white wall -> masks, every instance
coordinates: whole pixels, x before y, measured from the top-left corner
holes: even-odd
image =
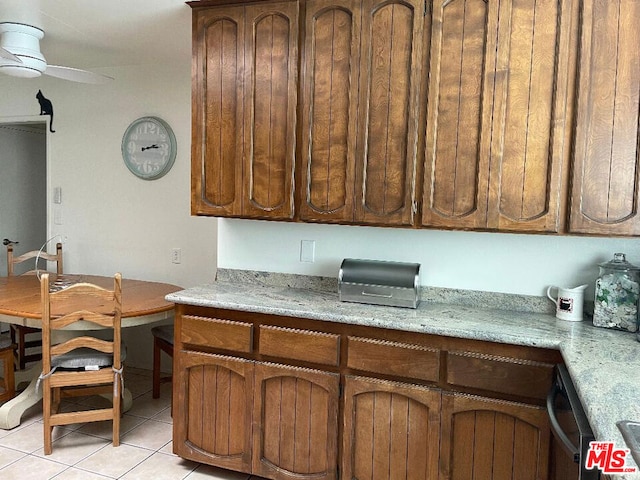
[[[101,70],[117,80],[106,85],[84,85],[48,77],[37,79],[21,79],[0,75],[0,120],[38,116],[40,111],[35,96],[39,88],[52,102],[54,110],[53,133],[47,136],[50,167],[48,183],[49,215],[53,218],[52,187],[62,188],[62,225],[50,224],[49,235],[65,235],[65,271],[109,275],[119,270],[124,277],[165,282],[187,287],[211,281],[215,278],[217,250],[217,220],[213,218],[198,218],[190,216],[190,143],[191,139],[190,80],[191,57],[179,62]],[[132,175],[124,164],[121,154],[121,140],[126,128],[134,119],[148,115],[160,116],[173,127],[178,146],[176,161],[170,172],[156,181],[144,181]],[[151,366],[151,336],[148,328],[129,328],[122,334],[130,347],[128,364],[143,367]],[[190,42],[190,9],[176,21],[175,40]],[[170,255],[172,248],[182,248],[182,264],[172,264]]]
[[[219,245],[219,268],[249,269],[336,277],[342,259],[347,257],[416,262],[421,263],[421,284],[431,286],[543,296],[548,285],[571,287],[586,283],[591,284],[586,296],[593,296],[593,283],[599,272],[596,264],[610,260],[615,252],[625,252],[629,261],[640,266],[640,240],[586,237],[422,230],[328,225],[294,224],[230,219],[220,221],[218,241]],[[316,240],[315,263],[300,262],[300,240]]]
[[[190,59],[185,59],[185,63],[111,69],[108,73],[117,79],[108,85],[84,85],[45,77],[33,80],[0,76],[0,118],[38,115],[39,108],[35,95],[39,88],[52,101],[54,109],[53,133],[48,138],[50,161],[49,186],[49,206],[51,219],[55,208],[61,208],[62,225],[50,225],[50,236],[57,234],[65,236],[65,270],[108,275],[120,270],[125,277],[167,282],[186,287],[213,280],[215,274],[216,258],[216,219],[190,217]],[[172,170],[162,178],[152,181],[144,181],[132,175],[123,163],[121,152],[122,135],[132,120],[145,115],[160,116],[172,126],[178,143],[178,153]],[[173,247],[182,248],[182,264],[171,264],[170,254]],[[52,187],[62,187],[62,203],[60,207],[52,203]]]

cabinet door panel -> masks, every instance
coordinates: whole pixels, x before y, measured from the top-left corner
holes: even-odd
[[[176,370],[178,374],[178,403],[186,408],[175,410],[181,417],[174,433],[174,443],[177,453],[191,459],[218,466],[246,472],[250,472],[251,462],[251,411],[253,392],[253,364],[248,361],[227,357],[191,352],[183,352],[180,356],[180,365]]]
[[[638,197],[640,189],[640,131],[638,127],[640,120],[640,65],[637,59],[640,31],[637,26],[640,19],[640,3],[636,0],[587,0],[583,2],[582,21],[582,35],[580,47],[576,132],[570,228],[571,232],[636,235],[640,234],[640,219],[638,215]]]
[[[569,42],[572,38],[571,23],[571,0],[515,0],[501,3],[496,76],[489,207],[489,227],[502,229],[556,232],[559,228],[559,197],[562,175],[568,160],[569,149],[565,142]]]
[[[242,205],[242,141],[243,95],[241,79],[243,64],[243,51],[242,47],[244,32],[243,7],[213,9],[195,12],[193,40],[194,44],[192,107],[193,112],[192,165],[192,213],[199,214],[225,215],[230,216],[241,214]]]
[[[357,191],[356,220],[365,223],[401,224],[409,226],[413,221],[414,182],[416,166],[417,126],[417,95],[421,70],[422,34],[424,29],[423,2],[419,0],[405,1],[398,0],[389,2],[365,1],[363,5],[362,52],[364,65],[360,71],[368,72],[368,76],[360,81],[360,102],[361,120],[359,130],[361,143],[358,150]]]
[[[453,480],[471,480],[477,478],[492,478],[498,480],[544,480],[548,478],[550,433],[547,414],[544,408],[465,395],[453,394],[442,394],[442,441],[441,460],[445,478]]]
[[[339,375],[312,370],[271,364],[257,364],[255,373],[256,399],[254,406],[254,424],[261,426],[254,431],[254,444],[253,473],[275,479],[307,476],[320,479],[336,479],[338,397]]]
[[[489,154],[498,12],[498,2],[494,0],[435,0],[433,6],[433,22],[431,46],[431,58],[426,139],[423,211],[423,225],[482,229],[486,223]]]
[[[303,220],[340,221],[353,221],[355,151],[360,31],[360,1],[341,1],[339,5],[329,0],[312,0],[306,3],[305,77],[303,81],[302,156],[302,174],[304,189],[300,215]]]
[[[244,215],[251,216],[277,218],[291,218],[293,214],[293,174],[295,139],[295,122],[297,71],[297,43],[298,27],[296,2],[289,2],[246,7],[245,74],[245,195],[247,202],[244,208]]]
[[[345,383],[345,394],[342,477],[351,479],[366,480],[394,478],[405,478],[413,480],[438,479],[438,458],[440,407],[440,392],[419,386],[357,377],[347,376]]]

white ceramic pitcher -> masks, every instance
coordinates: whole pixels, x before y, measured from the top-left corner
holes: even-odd
[[[569,321],[583,321],[584,290],[589,286],[585,284],[571,289],[563,288],[552,286],[548,287],[547,292],[548,298],[556,304],[556,318]],[[552,297],[551,292],[552,289],[558,289],[557,298]]]

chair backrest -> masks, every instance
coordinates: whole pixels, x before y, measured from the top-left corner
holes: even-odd
[[[51,369],[51,357],[64,354],[80,348],[89,348],[113,355],[113,368],[117,370],[121,369],[121,308],[122,304],[121,285],[121,276],[118,272],[114,277],[114,287],[112,291],[90,283],[78,283],[55,292],[50,292],[49,283],[49,273],[43,273],[41,278],[43,357],[43,371],[48,373]],[[80,321],[90,322],[98,325],[103,329],[113,329],[113,340],[105,340],[87,335],[75,337],[52,346],[51,331],[61,329]]]
[[[63,273],[63,265],[62,244],[57,242],[56,247],[56,254],[51,254],[45,251],[38,251],[36,250],[25,253],[19,256],[15,257],[13,253],[13,245],[7,245],[7,275],[11,276],[15,275],[14,267],[19,264],[31,259],[41,259],[47,262],[56,262],[56,273],[61,274]],[[23,273],[24,274],[36,274],[39,268],[35,268]]]

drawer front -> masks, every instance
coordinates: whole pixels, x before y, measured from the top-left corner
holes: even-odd
[[[447,384],[476,388],[501,393],[539,399],[545,399],[552,382],[554,365],[550,363],[537,362],[489,355],[470,352],[449,352],[447,356]]]
[[[340,335],[330,334],[312,331],[270,326],[259,326],[259,354],[334,366],[339,366],[339,357]]]
[[[221,319],[185,315],[182,318],[181,341],[184,343],[247,353],[251,352],[252,348],[252,336],[253,328],[252,324]]]
[[[438,381],[440,365],[440,350],[417,345],[393,342],[359,337],[348,336],[348,353],[347,364],[349,368],[388,375],[392,375],[429,381]]]

